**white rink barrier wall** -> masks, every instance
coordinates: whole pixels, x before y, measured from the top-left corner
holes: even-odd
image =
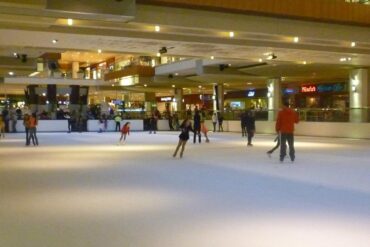
[[[295,126],[295,135],[311,136],[330,137],[357,138],[370,139],[370,123],[347,123],[325,122],[301,122]],[[38,132],[68,132],[68,120],[39,120],[37,128]],[[275,134],[275,122],[269,121],[256,121],[256,130],[257,134]],[[223,121],[223,130],[226,132],[241,132],[241,128],[240,121]],[[128,120],[131,124],[131,131],[143,131],[144,127],[143,120],[130,119],[121,121],[121,128]],[[87,125],[87,131],[99,131],[99,120],[88,120]],[[159,131],[166,131],[170,130],[168,120],[158,120],[157,126]],[[115,131],[115,120],[108,120],[107,131]],[[18,120],[16,127],[18,132],[24,132],[23,120]],[[211,120],[206,120],[205,123],[209,131],[213,131],[213,125]],[[12,125],[10,120],[9,126],[11,131],[12,131],[11,127]],[[218,131],[218,123],[216,126],[216,131]]]

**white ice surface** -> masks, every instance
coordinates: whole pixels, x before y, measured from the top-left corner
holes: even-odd
[[[211,143],[195,144],[188,142],[183,159],[171,157],[178,140],[178,132],[160,132],[155,135],[141,132],[132,132],[125,145],[117,146],[118,134],[114,133],[47,133],[39,134],[40,147],[24,147],[24,134],[10,134],[0,141],[0,247],[124,247],[128,246],[169,247],[240,247],[369,247],[370,241],[370,140],[331,139],[327,138],[296,137],[296,162],[292,165],[288,160],[283,164],[278,163],[278,150],[270,160],[265,152],[274,145],[274,137],[257,135],[252,148],[247,148],[246,141],[239,134],[221,133],[210,134]]]

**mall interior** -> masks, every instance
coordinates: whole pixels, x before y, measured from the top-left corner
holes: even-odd
[[[223,247],[227,246],[238,247],[369,247],[370,240],[370,0],[0,0],[0,127],[4,125],[6,133],[0,133],[0,247]],[[275,127],[278,112],[287,100],[299,117],[294,134],[295,158],[280,161],[279,148],[271,154],[269,150],[279,143]],[[195,109],[200,110],[207,128],[197,143],[191,132],[189,142],[179,142],[180,129],[171,130],[171,124],[193,116]],[[246,111],[256,118],[251,146],[241,132],[241,117]],[[31,145],[23,120],[29,114],[36,114],[37,121],[33,120],[32,136],[39,138]],[[130,123],[130,131],[124,141],[116,123],[117,118],[121,125]],[[156,131],[146,131],[154,113],[159,118]],[[223,118],[223,130],[213,128],[213,114]],[[173,157],[176,146],[182,143],[185,150],[180,156]]]
[[[370,120],[369,68],[370,62],[369,1],[314,0],[304,2],[305,6],[285,0],[276,5],[274,1],[232,1],[225,3],[210,0],[200,2],[193,0],[182,1],[170,0],[77,1],[11,0],[1,1],[0,78],[0,109],[9,112],[7,118],[21,118],[23,114],[36,112],[41,120],[47,120],[57,126],[53,120],[63,120],[67,112],[83,122],[84,130],[93,130],[88,122],[102,117],[112,119],[119,114],[124,119],[146,120],[154,110],[158,109],[163,120],[175,116],[183,120],[186,110],[202,109],[204,117],[209,120],[214,112],[221,113],[226,121],[238,121],[242,112],[253,107],[258,121],[262,121],[266,128],[261,129],[261,133],[270,133],[274,131],[268,123],[274,121],[283,99],[287,99],[300,115],[300,120],[308,124],[331,123],[336,126],[345,126],[349,123],[361,124],[362,131],[351,137],[370,138],[366,129]],[[168,129],[165,123],[161,128]]]

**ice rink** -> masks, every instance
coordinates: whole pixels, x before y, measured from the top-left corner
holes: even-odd
[[[118,133],[38,133],[40,147],[24,147],[24,134],[8,134],[5,139],[0,139],[0,246],[7,247],[205,247],[351,247],[368,247],[370,243],[370,140],[335,139],[308,137],[296,137],[296,160],[294,164],[287,160],[282,164],[278,161],[278,151],[269,159],[265,152],[275,145],[274,136],[257,135],[254,140],[254,147],[247,147],[246,139],[235,133],[210,133],[211,143],[195,144],[188,142],[183,159],[171,158],[178,140],[178,132],[162,132],[150,135],[146,132],[132,132],[125,145],[116,145],[119,137]]]

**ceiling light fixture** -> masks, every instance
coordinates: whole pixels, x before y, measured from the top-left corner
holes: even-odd
[[[73,24],[73,19],[69,18],[67,20],[67,24],[70,26],[74,25]]]
[[[351,47],[355,47],[356,46],[356,42],[351,42]]]
[[[261,63],[264,61],[262,60],[264,59],[260,58],[257,60]]]
[[[10,75],[11,76],[15,75],[14,74],[14,72],[11,71],[7,73]]]
[[[294,37],[293,39],[294,43],[298,43],[299,41],[299,37]]]
[[[100,49],[98,49],[98,53],[102,53],[102,50]]]
[[[144,87],[147,87],[147,84],[144,84]]]
[[[159,52],[157,52],[156,56],[159,57],[161,56],[161,53]]]
[[[353,59],[350,57],[348,57],[347,60],[350,61]]]
[[[178,76],[179,74],[180,73],[175,73],[175,76]]]
[[[306,65],[307,63],[307,61],[303,61],[303,64]]]
[[[234,33],[232,30],[230,33],[229,31],[229,37],[232,38],[233,38],[235,34]]]
[[[55,44],[59,41],[57,39],[53,39],[52,42],[53,43]]]
[[[175,85],[172,85],[173,88],[175,88]]]
[[[160,32],[160,26],[156,25],[155,28],[155,30],[156,32]]]
[[[210,59],[213,60],[214,58],[214,56],[211,56]]]
[[[347,58],[343,58],[345,57],[341,58],[340,57],[340,62],[344,62],[347,61]]]
[[[14,57],[18,57],[18,55],[15,51],[13,54]]]

